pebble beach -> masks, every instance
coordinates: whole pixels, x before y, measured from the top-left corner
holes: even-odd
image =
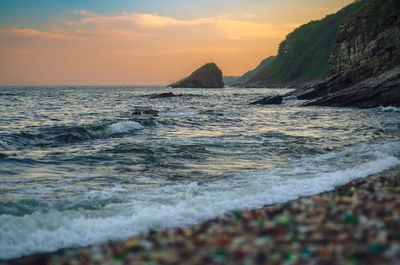
[[[339,187],[333,191],[277,205],[267,206],[261,209],[237,211],[210,221],[203,222],[195,226],[151,232],[147,234],[116,242],[107,242],[85,248],[63,250],[53,253],[41,254],[0,262],[0,264],[147,264],[294,264],[400,264],[400,166]]]

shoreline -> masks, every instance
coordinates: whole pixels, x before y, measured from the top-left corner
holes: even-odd
[[[283,264],[315,263],[320,264],[395,264],[400,262],[400,165],[380,173],[356,180],[328,192],[254,210],[242,210],[188,227],[156,231],[119,241],[110,241],[87,247],[60,250],[56,252],[39,254],[3,261],[0,264],[184,264]]]

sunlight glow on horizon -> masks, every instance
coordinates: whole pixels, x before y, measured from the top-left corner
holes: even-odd
[[[275,23],[260,19],[258,15],[249,13],[238,15],[227,14],[206,17],[202,16],[190,19],[181,19],[155,13],[123,12],[111,14],[100,14],[82,9],[69,10],[69,16],[52,21],[43,28],[17,24],[7,27],[0,27],[0,85],[124,85],[169,84],[185,76],[206,62],[215,62],[222,70],[225,75],[240,75],[253,68],[264,58],[276,54],[279,44],[286,35],[302,24],[312,20],[304,17],[304,23]],[[330,13],[338,11],[334,9]]]

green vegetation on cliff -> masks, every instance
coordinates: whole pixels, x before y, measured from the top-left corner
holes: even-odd
[[[261,61],[261,62],[256,68],[247,72],[242,76],[238,79],[240,80],[238,81],[245,82],[251,79],[255,74],[268,65],[277,57],[275,56],[271,56]]]
[[[328,61],[329,57],[339,31],[340,26],[347,17],[356,11],[375,0],[361,0],[353,3],[340,10],[336,14],[328,15],[323,19],[316,21],[312,21],[298,28],[291,33],[287,35],[286,39],[280,44],[278,54],[275,60],[274,60],[255,73],[247,83],[253,85],[260,85],[279,82],[286,83],[293,81],[307,81],[325,77],[327,75],[329,66]]]
[[[270,63],[277,57],[275,56],[271,56],[260,62],[260,64],[255,68],[247,72],[241,76],[224,76],[224,83],[227,85],[233,85],[241,83],[244,83],[248,81],[259,71],[265,67]]]
[[[376,23],[386,17],[394,13],[395,12],[399,12],[400,10],[400,0],[371,0],[368,4],[370,12],[369,16],[369,20],[368,22],[372,23]]]

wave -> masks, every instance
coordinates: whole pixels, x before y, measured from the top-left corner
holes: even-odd
[[[126,133],[131,131],[143,129],[144,127],[140,124],[138,122],[132,121],[125,121],[123,122],[119,122],[112,124],[108,127],[110,130],[112,135],[113,134],[122,133]]]
[[[385,112],[400,112],[400,107],[386,106],[388,107],[380,107],[376,108],[380,111]]]
[[[117,134],[123,134],[138,130],[145,128],[139,123],[134,121],[120,121],[109,125],[89,126],[79,126],[58,130],[56,130],[58,135],[50,139],[62,143],[74,143],[86,141],[94,139],[98,139],[110,137]]]
[[[4,151],[9,149],[8,148],[8,147],[5,142],[2,141],[2,139],[0,139],[0,150]]]
[[[119,121],[111,124],[93,125],[64,126],[45,128],[41,128],[34,132],[23,132],[15,134],[1,134],[4,142],[0,142],[0,150],[10,150],[12,147],[17,148],[25,148],[28,146],[36,146],[43,147],[52,146],[50,147],[66,144],[80,143],[81,142],[97,139],[107,138],[117,134],[124,134],[143,129],[145,127],[136,121]]]
[[[198,114],[200,112],[194,111],[178,111],[176,112],[170,112],[160,113],[159,116],[164,117],[179,117],[183,116],[184,117],[188,117],[193,116]]]
[[[201,180],[170,182],[147,189],[137,190],[133,193],[127,191],[124,202],[107,205],[107,212],[96,213],[87,209],[78,208],[64,211],[52,210],[45,213],[39,211],[23,216],[0,215],[0,230],[2,234],[0,241],[0,259],[16,258],[24,255],[57,250],[62,248],[81,247],[109,240],[121,239],[155,229],[163,229],[190,225],[225,214],[229,211],[246,208],[257,208],[272,204],[280,203],[332,190],[336,187],[357,179],[381,172],[392,167],[400,165],[400,142],[387,142],[379,144],[364,144],[329,152],[323,155],[307,156],[291,161],[285,166],[265,171],[240,173],[211,180]],[[113,196],[121,196],[120,191],[127,189],[122,185],[114,192],[120,192],[114,195],[112,190],[100,191],[95,195],[109,199]]]

